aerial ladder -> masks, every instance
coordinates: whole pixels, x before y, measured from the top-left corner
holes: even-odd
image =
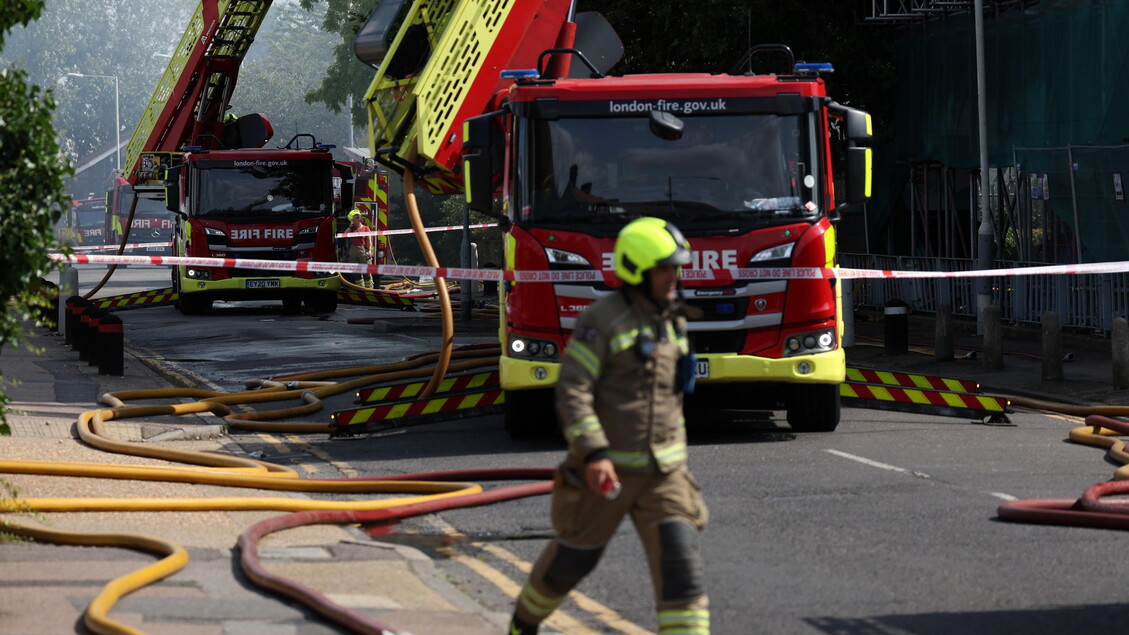
[[[256,114],[241,124],[225,122],[224,117],[238,78],[240,67],[271,5],[271,0],[201,0],[170,60],[126,148],[126,159],[123,178],[136,187],[144,187],[161,181],[172,157],[186,145],[198,145],[206,148],[233,147],[262,147],[269,139],[265,129],[244,139],[237,137],[240,126],[270,126]],[[257,143],[257,145],[233,145],[229,142]]]

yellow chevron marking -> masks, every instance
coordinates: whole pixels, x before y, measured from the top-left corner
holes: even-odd
[[[375,408],[367,408],[356,411],[350,421],[346,422],[346,425],[350,425],[367,421],[370,416],[375,412]]]
[[[876,375],[881,382],[881,383],[889,385],[898,386],[899,382],[892,373],[884,371],[875,371]]]
[[[959,380],[947,379],[943,379],[945,386],[951,390],[958,392],[963,392],[964,389]]]
[[[475,375],[469,383],[468,386],[469,387],[475,388],[483,386],[490,375],[489,373]]]
[[[914,385],[919,388],[931,390],[935,390],[931,384],[926,377],[917,375],[909,375],[910,378]]]
[[[856,398],[859,396],[857,392],[852,385],[843,382],[840,386],[840,396],[852,397]]]
[[[486,393],[474,393],[476,394],[467,395],[459,407],[460,409],[465,408],[473,408],[477,406]]]
[[[421,414],[429,414],[439,412],[443,406],[448,402],[448,398],[437,398],[439,399],[434,399],[428,402],[421,412]]]
[[[872,392],[877,399],[883,400],[894,401],[894,398],[886,388],[879,386],[870,386]]]
[[[919,404],[930,404],[930,402],[923,391],[914,390],[907,389],[903,392],[909,397],[911,402]]]
[[[1000,411],[1004,411],[1004,408],[1000,401],[996,399],[985,397],[977,397],[977,399],[986,410]]]
[[[398,404],[392,407],[385,419],[397,419],[403,417],[412,404],[411,402],[407,403]]]
[[[941,394],[945,402],[949,405],[954,407],[963,408],[967,407],[964,401],[957,395],[950,393],[944,393],[940,393]]]

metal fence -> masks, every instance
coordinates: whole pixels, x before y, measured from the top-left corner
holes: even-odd
[[[989,278],[993,304],[1000,307],[1004,322],[1022,325],[1039,325],[1047,311],[1054,311],[1065,328],[1108,337],[1115,317],[1129,317],[1129,273],[1112,274],[1084,274],[999,276]],[[950,304],[953,316],[976,318],[976,299],[974,278],[952,278],[892,279],[862,279],[853,281],[852,294],[854,307],[883,308],[889,300],[896,299],[906,302],[917,312],[934,313],[941,304]],[[863,254],[840,254],[840,265],[849,268],[886,270],[959,272],[975,269],[975,262],[967,259],[936,258]],[[993,268],[1021,268],[1046,264],[1014,261],[995,261]]]

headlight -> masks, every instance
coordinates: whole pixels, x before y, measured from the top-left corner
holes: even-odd
[[[536,359],[555,360],[559,349],[557,343],[550,340],[543,340],[514,336],[510,342],[509,349],[512,356],[528,359]]]
[[[222,236],[227,236],[223,231],[213,228],[204,226],[204,230],[207,235]]]
[[[586,258],[578,254],[571,252],[553,248],[544,248],[551,267],[564,268],[580,268],[591,269],[592,265]]]
[[[761,251],[755,254],[750,260],[750,264],[768,261],[787,259],[791,257],[792,251],[795,243],[787,243],[767,249]]]
[[[822,329],[815,331],[792,334],[788,336],[785,342],[784,356],[804,355],[827,352],[834,349],[836,341],[833,329]]]

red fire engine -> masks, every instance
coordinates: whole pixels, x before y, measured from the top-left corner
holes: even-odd
[[[375,147],[387,146],[381,156],[390,167],[424,174],[429,184],[464,184],[469,207],[498,217],[504,232],[505,268],[519,274],[530,271],[573,272],[573,280],[509,282],[502,289],[500,377],[506,393],[506,429],[514,436],[537,434],[544,425],[564,346],[581,310],[617,286],[612,256],[616,233],[631,219],[649,215],[673,221],[692,243],[693,262],[684,272],[685,299],[705,314],[688,325],[697,359],[698,397],[715,407],[785,409],[792,428],[807,431],[834,431],[840,419],[839,385],[845,377],[840,288],[834,279],[793,277],[787,270],[836,267],[835,226],[842,205],[865,202],[870,185],[869,115],[831,101],[820,76],[831,65],[794,63],[790,48],[778,44],[752,48],[748,58],[782,60],[776,74],[746,73],[746,58],[729,74],[669,74],[607,77],[607,53],[587,57],[573,45],[597,49],[592,34],[610,30],[598,15],[574,13],[569,1],[463,1],[443,19],[426,20],[421,5],[387,0],[379,5],[354,48],[375,50],[382,61],[369,96]],[[842,128],[845,145],[840,197],[836,197],[833,168],[833,121]],[[432,47],[429,61],[418,63],[422,39]],[[446,37],[472,29],[476,38]],[[445,24],[446,31],[431,33],[433,23]],[[413,162],[415,148],[424,159]]]
[[[267,0],[201,0],[127,148],[126,179],[141,195],[162,196],[168,209],[175,214],[173,251],[176,256],[245,259],[335,261],[334,232],[334,168],[342,179],[342,200],[352,200],[352,174],[348,167],[334,162],[329,145],[319,144],[311,135],[297,134],[284,148],[263,148],[274,134],[268,119],[258,113],[236,118],[226,113],[240,66],[271,3]],[[182,313],[196,313],[208,310],[215,299],[282,299],[285,308],[294,310],[304,302],[315,312],[331,312],[337,307],[338,274],[181,265],[173,269],[173,283]]]

